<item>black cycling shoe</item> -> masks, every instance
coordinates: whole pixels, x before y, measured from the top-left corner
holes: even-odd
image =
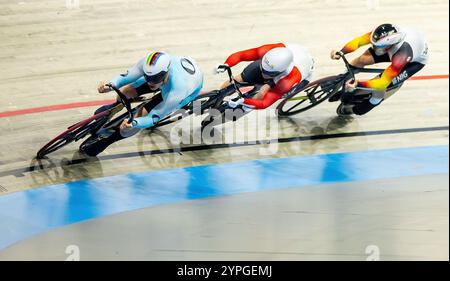
[[[113,108],[119,104],[119,102],[117,101],[111,104],[104,105],[97,109],[94,113],[94,115],[98,114],[104,111],[109,110]]]
[[[342,116],[340,117],[350,116],[354,114],[354,113],[352,109],[354,105],[346,105],[342,103],[338,106],[338,107],[336,111],[337,115]]]
[[[105,150],[108,145],[105,145],[105,139],[93,138],[84,143],[80,145],[79,149],[80,151],[88,156],[94,157],[98,155],[100,153]]]
[[[119,129],[111,135],[107,137],[99,136],[95,138],[89,139],[82,143],[79,148],[80,151],[89,156],[94,157],[96,156],[105,150],[108,146],[117,141],[123,139],[123,138],[120,134],[120,133]]]

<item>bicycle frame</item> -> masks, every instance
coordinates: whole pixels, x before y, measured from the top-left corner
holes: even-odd
[[[347,71],[340,74],[326,77],[310,82],[309,84],[303,87],[299,84],[293,87],[289,92],[285,94],[282,101],[277,107],[277,115],[283,117],[289,116],[303,112],[321,103],[327,99],[331,101],[331,97],[345,91],[345,84],[347,81],[356,80],[355,75],[359,73],[374,73],[379,74],[385,71],[384,69],[370,68],[359,68],[351,65],[343,53],[341,53],[340,57],[344,63]],[[375,89],[364,89],[364,91],[355,92],[355,95],[366,95]]]
[[[340,89],[343,87],[346,82],[350,80],[354,81],[356,78],[355,79],[356,74],[363,73],[373,73],[380,74],[384,72],[384,69],[374,68],[364,68],[356,67],[350,64],[344,54],[341,54],[341,58],[343,61],[347,69],[347,72],[337,75],[336,80],[336,84],[335,88]],[[368,88],[366,89],[360,89],[363,90],[368,91],[372,91],[375,89]],[[301,98],[308,98],[308,96],[305,96]]]
[[[362,68],[356,67],[350,64],[344,54],[341,54],[341,59],[343,60],[346,67],[348,71],[345,75],[344,78],[345,76],[344,82],[345,82],[351,79],[355,81],[355,75],[359,73],[375,73],[380,74],[384,72],[384,69],[372,68]],[[375,89],[367,88],[367,91],[371,91]]]
[[[251,84],[247,83],[240,82],[235,80],[232,71],[230,67],[226,66],[225,70],[226,70],[229,80],[230,84],[229,86],[222,89],[216,91],[217,93],[209,100],[205,103],[205,108],[215,108],[219,107],[222,103],[224,98],[236,92],[237,92],[240,98],[241,98],[245,97],[241,90],[242,87],[252,86]]]

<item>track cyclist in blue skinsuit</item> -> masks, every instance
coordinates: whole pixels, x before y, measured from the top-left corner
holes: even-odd
[[[172,56],[163,52],[152,52],[142,59],[124,74],[121,74],[113,78],[110,82],[129,98],[134,98],[140,95],[152,92],[160,89],[161,93],[157,95],[136,114],[133,122],[129,125],[127,118],[111,136],[96,140],[90,144],[83,145],[80,150],[90,156],[95,156],[102,152],[111,144],[122,139],[129,137],[137,133],[141,129],[149,128],[173,112],[183,107],[198,97],[203,85],[203,75],[193,58],[187,57]],[[103,93],[111,91],[106,82],[100,82],[98,89],[99,93]],[[97,113],[109,109],[117,105],[118,101],[115,103],[103,106],[94,113]]]

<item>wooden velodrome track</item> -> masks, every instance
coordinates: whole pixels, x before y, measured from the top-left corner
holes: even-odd
[[[0,0],[0,81],[2,92],[0,99],[0,195],[52,184],[142,171],[265,158],[423,146],[448,145],[449,99],[448,95],[449,39],[449,2],[444,0],[380,1],[349,0],[345,1],[228,1],[106,0],[80,1],[79,8],[67,9],[65,0],[25,1],[12,1]],[[406,133],[391,133],[340,138],[304,140],[300,142],[279,143],[278,152],[273,155],[260,154],[259,145],[195,150],[186,149],[180,153],[162,153],[153,155],[138,153],[168,149],[172,147],[168,137],[170,129],[165,127],[153,132],[145,131],[137,136],[113,145],[99,158],[82,161],[75,144],[56,152],[40,163],[33,158],[40,147],[68,126],[91,115],[97,106],[70,107],[77,103],[112,100],[113,94],[98,94],[95,89],[98,81],[109,79],[125,70],[150,50],[162,50],[173,54],[188,55],[196,59],[204,73],[206,89],[213,89],[220,85],[225,76],[212,76],[212,68],[234,51],[274,42],[295,42],[308,46],[315,59],[315,78],[342,72],[344,68],[340,61],[331,61],[328,56],[331,49],[341,47],[345,42],[383,22],[393,22],[418,28],[427,36],[430,52],[429,64],[418,74],[428,79],[408,81],[397,94],[367,116],[344,120],[336,117],[335,110],[337,104],[327,102],[303,114],[279,121],[272,111],[269,118],[278,122],[278,134],[274,138],[287,138],[344,133],[413,129]],[[244,138],[250,130],[238,125],[237,129]],[[32,109],[52,106],[41,111]],[[448,219],[447,215],[447,246],[448,250]],[[32,108],[31,112],[20,111]]]

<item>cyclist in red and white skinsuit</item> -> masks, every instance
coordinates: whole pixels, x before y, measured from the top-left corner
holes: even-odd
[[[254,85],[262,85],[257,94],[252,98],[242,98],[235,102],[230,101],[229,106],[234,108],[241,104],[245,110],[254,109],[264,109],[270,106],[282,97],[297,84],[302,83],[303,87],[307,85],[311,80],[314,67],[314,60],[305,47],[295,44],[290,44],[279,43],[263,45],[259,47],[241,51],[234,53],[227,58],[224,64],[232,67],[243,61],[252,61],[241,73],[234,78],[240,82],[245,82]],[[219,65],[216,69],[217,73],[224,71],[223,65]],[[226,82],[222,87],[223,89],[230,84]]]

